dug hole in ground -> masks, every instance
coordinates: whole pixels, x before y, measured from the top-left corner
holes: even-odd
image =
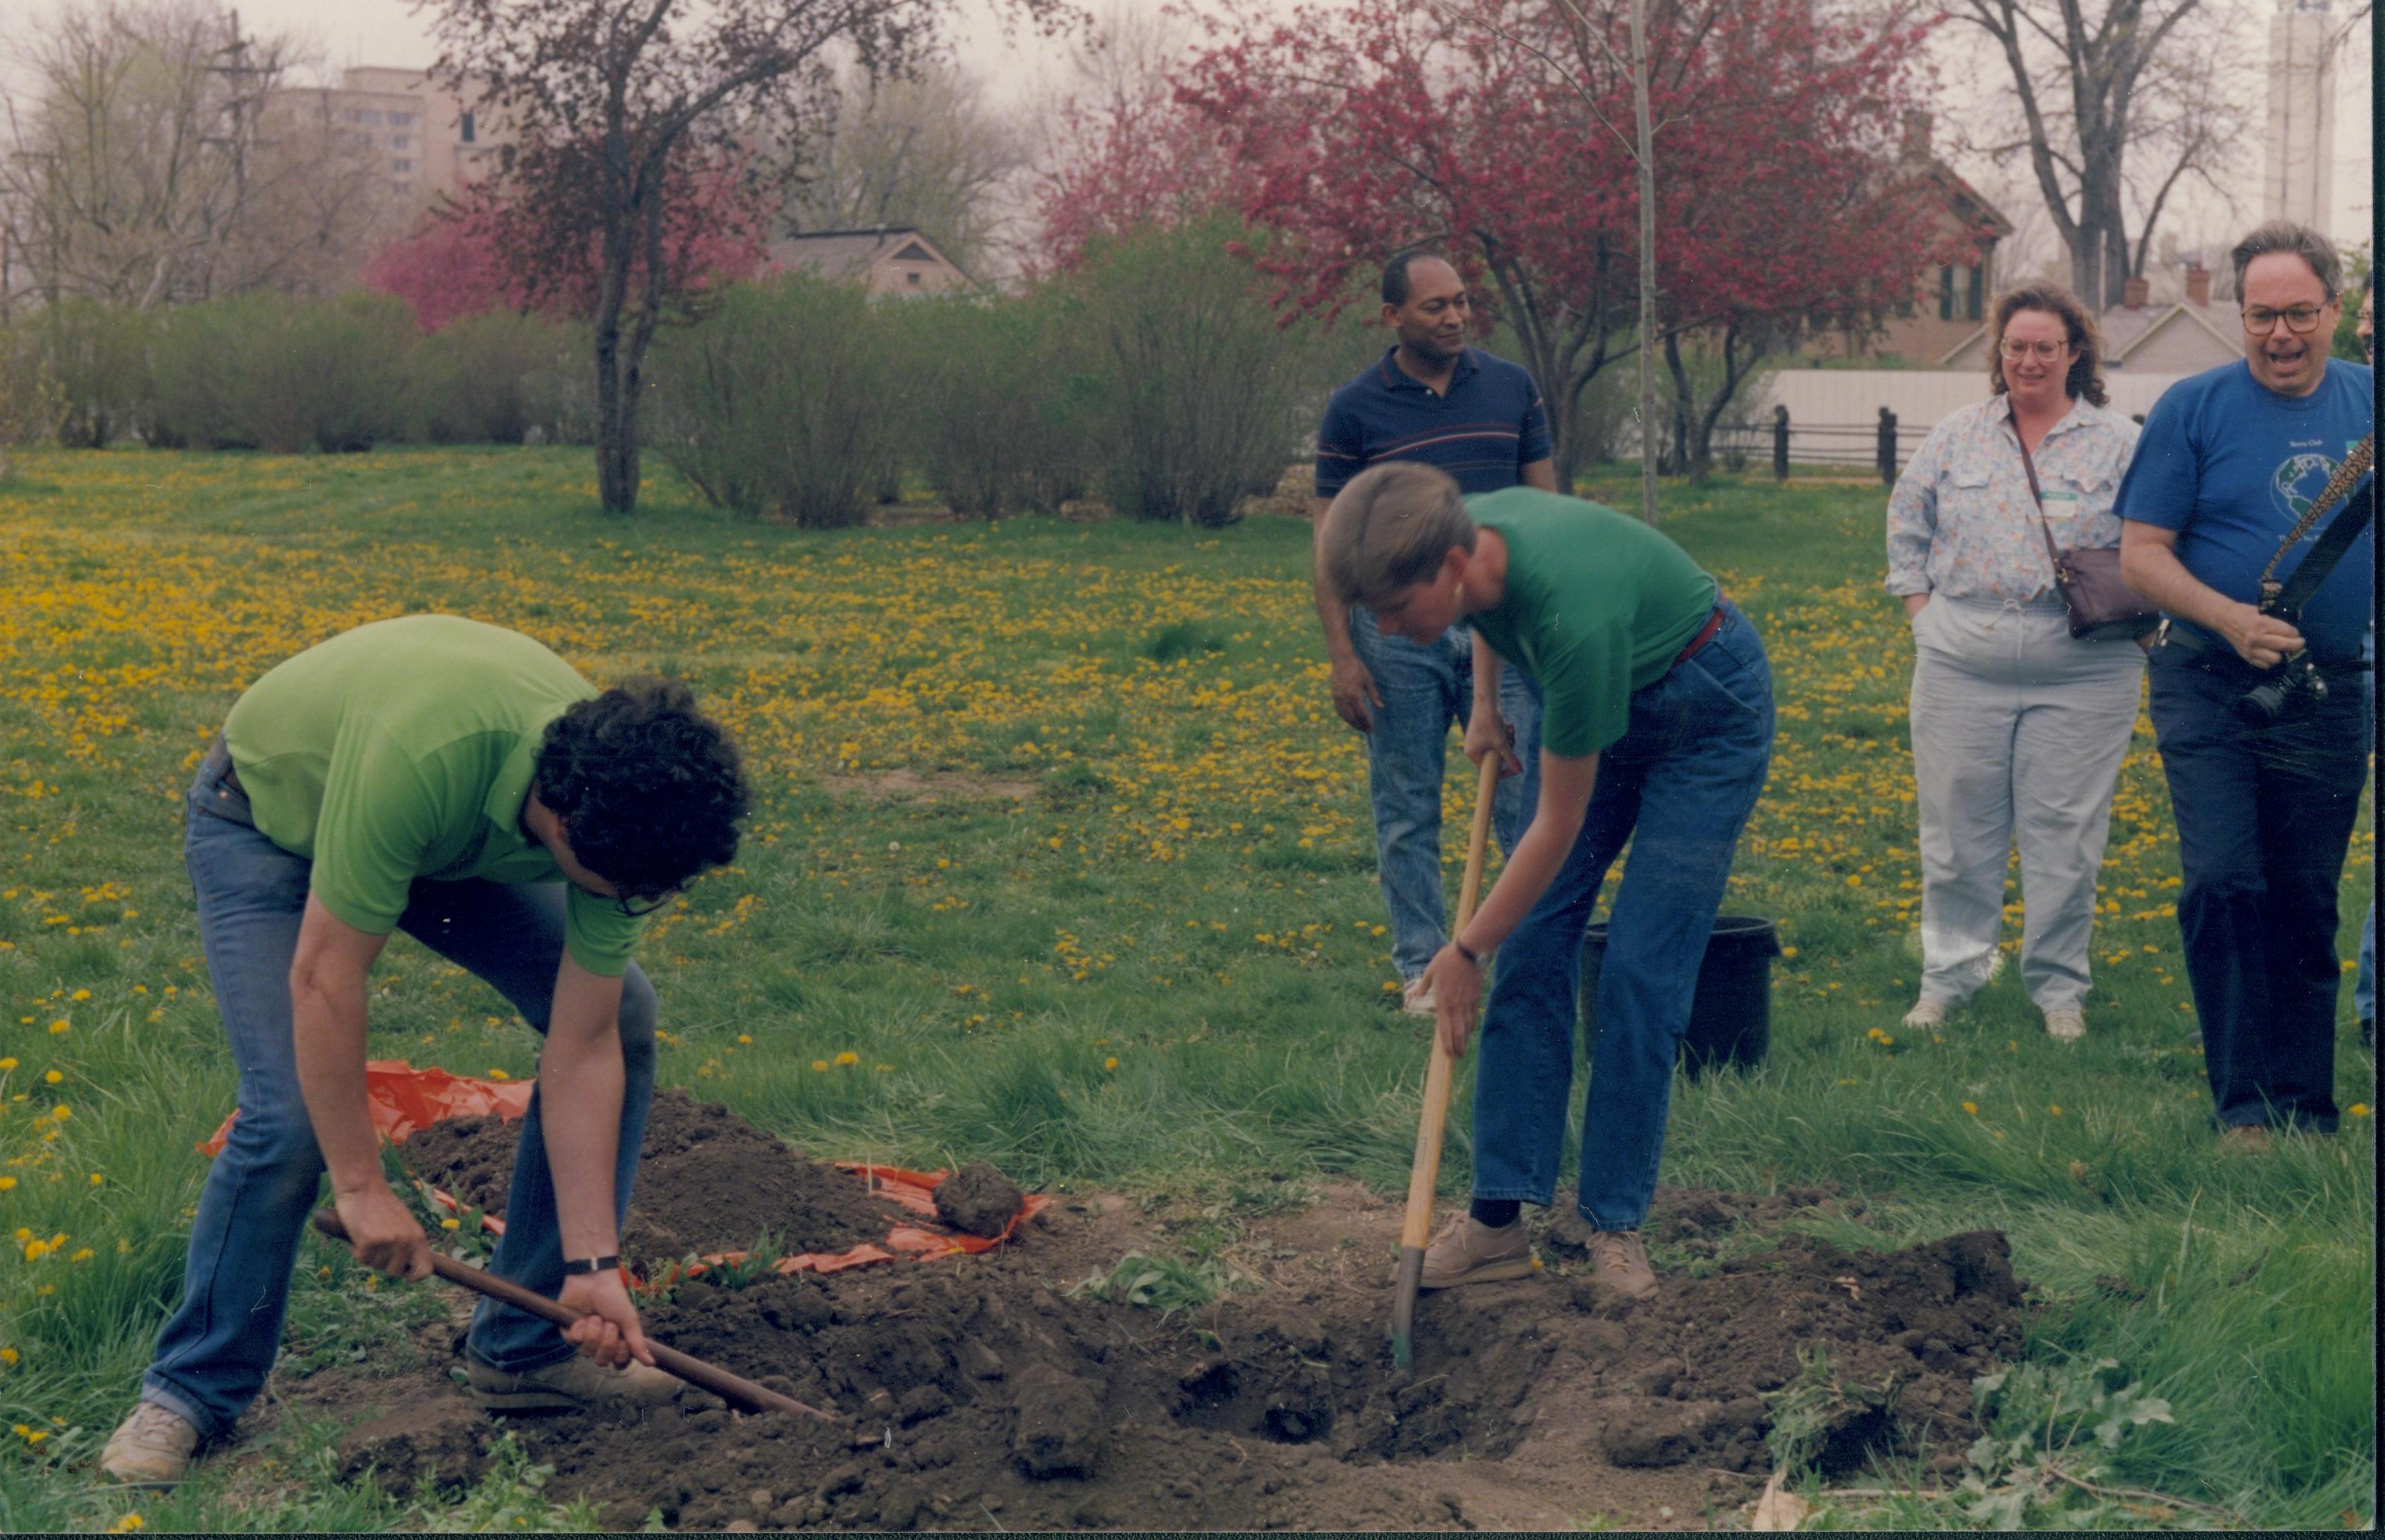
[[[1155,1220],[1117,1196],[1055,1200],[988,1253],[723,1283],[688,1279],[644,1309],[654,1337],[849,1420],[840,1427],[786,1415],[742,1416],[699,1391],[633,1423],[577,1415],[488,1420],[454,1383],[465,1299],[421,1372],[388,1379],[343,1370],[289,1384],[282,1404],[354,1424],[339,1445],[343,1471],[405,1492],[475,1481],[503,1427],[553,1471],[546,1496],[591,1498],[608,1525],[703,1529],[1509,1528],[1739,1524],[1773,1465],[1767,1439],[1778,1416],[1798,1416],[1803,1447],[1826,1476],[1854,1474],[1876,1458],[1921,1459],[1950,1471],[1977,1432],[1971,1380],[2021,1347],[2023,1298],[2001,1233],[1978,1232],[1898,1251],[1840,1251],[1782,1224],[1842,1204],[1829,1188],[1756,1195],[1663,1188],[1650,1237],[1700,1261],[1638,1304],[1595,1290],[1562,1225],[1541,1235],[1545,1268],[1530,1279],[1425,1296],[1417,1312],[1414,1376],[1395,1373],[1386,1342],[1400,1209],[1352,1183],[1332,1183],[1319,1205],[1254,1224],[1247,1280],[1200,1309],[1167,1315],[1079,1289],[1130,1251],[1168,1252]],[[836,1253],[912,1221],[851,1174],[806,1157],[728,1113],[671,1092],[658,1098],[623,1250],[652,1277],[670,1259],[747,1246],[766,1228],[786,1252]],[[501,1212],[516,1128],[489,1117],[423,1129],[403,1149],[416,1173],[472,1206]]]

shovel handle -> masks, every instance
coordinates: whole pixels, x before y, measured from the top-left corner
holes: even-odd
[[[771,1390],[716,1366],[650,1340],[648,1345],[656,1366],[681,1380],[717,1395],[742,1410],[793,1412],[836,1423],[843,1420]],[[527,1288],[435,1251],[431,1255],[432,1269],[439,1276],[464,1288],[534,1314],[559,1326],[568,1327],[583,1314]],[[346,1243],[350,1238],[335,1209],[326,1208],[313,1214],[313,1227],[328,1237]]]
[[[1413,1165],[1402,1234],[1403,1249],[1420,1249],[1428,1245],[1453,1075],[1453,1060],[1442,1045],[1436,1022],[1424,1093],[1421,1122]],[[1468,853],[1453,935],[1458,934],[1471,920],[1480,895],[1489,833],[1503,757],[1493,752],[1483,758],[1469,834]]]

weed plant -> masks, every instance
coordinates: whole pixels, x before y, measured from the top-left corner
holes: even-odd
[[[235,1096],[178,857],[181,791],[238,689],[290,653],[355,624],[414,609],[464,613],[529,631],[599,681],[665,666],[684,674],[740,733],[756,772],[759,809],[742,855],[656,920],[643,954],[663,997],[662,1076],[821,1155],[930,1167],[983,1158],[1045,1189],[1114,1191],[1215,1218],[1180,1243],[1190,1267],[1213,1264],[1270,1196],[1337,1174],[1398,1194],[1411,1154],[1427,1037],[1395,1008],[1359,741],[1332,714],[1308,599],[1305,525],[1259,517],[1224,530],[1028,519],[925,531],[794,532],[721,515],[665,475],[634,521],[605,518],[579,452],[456,449],[304,458],[121,452],[31,454],[0,496],[0,1528],[367,1528],[432,1518],[333,1478],[324,1436],[284,1419],[169,1499],[95,1488],[86,1463],[124,1410],[180,1277],[206,1139]],[[1937,1033],[1905,1033],[1918,895],[1904,709],[1910,646],[1880,572],[1878,486],[1725,482],[1667,492],[1667,529],[1715,571],[1764,633],[1779,679],[1781,736],[1725,907],[1780,921],[1769,1063],[1679,1087],[1666,1179],[1749,1190],[1835,1181],[1867,1202],[1865,1221],[1811,1220],[1827,1240],[1883,1247],[1986,1226],[2004,1231],[2039,1304],[2026,1358],[2047,1374],[2113,1360],[2096,1380],[2168,1406],[2098,1456],[2104,1485],[2168,1493],[2257,1526],[2335,1525],[2374,1518],[2374,1066],[2345,1023],[2338,1062],[2344,1132],[2231,1159],[2216,1149],[2178,945],[2176,846],[2149,729],[2141,720],[2116,799],[2085,1041],[2049,1041],[2009,970]],[[537,1040],[493,993],[402,937],[374,972],[372,1054],[476,1074],[531,1075]],[[311,1236],[303,1247],[283,1372],[370,1372],[446,1286],[379,1282]],[[1970,1526],[1961,1500],[1828,1502],[1826,1521]],[[2341,895],[2347,958],[2373,875],[2366,817]],[[1467,1187],[1469,1115],[1463,1069],[1442,1172],[1451,1197]],[[1471,777],[1453,753],[1443,838],[1453,882]],[[2116,1502],[2062,1515],[2110,1525],[2160,1521]]]

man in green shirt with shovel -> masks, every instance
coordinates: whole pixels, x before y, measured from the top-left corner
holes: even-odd
[[[163,1330],[137,1406],[103,1452],[102,1469],[128,1483],[179,1481],[202,1440],[225,1436],[264,1384],[278,1346],[298,1241],[325,1172],[358,1259],[392,1275],[418,1280],[431,1271],[427,1236],[383,1176],[366,1094],[367,975],[392,932],[399,929],[493,985],[544,1038],[537,1086],[522,1127],[493,1272],[586,1313],[566,1332],[513,1308],[481,1305],[467,1343],[471,1391],[492,1409],[659,1404],[678,1390],[652,1359],[615,1258],[655,1081],[656,995],[631,958],[646,915],[700,872],[733,858],[747,796],[737,749],[677,682],[640,678],[600,693],[536,641],[454,616],[417,616],[366,625],[308,649],[270,670],[236,702],[190,794],[185,843],[208,970],[240,1075],[237,1120],[209,1174],[194,1217],[181,1304]]]
[[[1553,1202],[1572,1074],[1580,945],[1605,875],[1630,841],[1632,854],[1615,899],[1596,1004],[1599,1027],[1583,1125],[1579,1210],[1591,1228],[1593,1280],[1634,1298],[1657,1287],[1639,1233],[1655,1187],[1676,1057],[1738,837],[1765,781],[1774,724],[1768,660],[1752,625],[1679,547],[1636,519],[1551,492],[1520,487],[1464,498],[1447,474],[1420,464],[1389,463],[1366,470],[1336,496],[1318,540],[1323,567],[1344,602],[1367,607],[1384,631],[1426,640],[1468,620],[1476,641],[1474,707],[1464,743],[1469,759],[1497,753],[1517,773],[1497,703],[1502,663],[1523,670],[1542,701],[1538,805],[1488,898],[1425,970],[1444,1046],[1456,1058],[1472,1033],[1486,958],[1500,951],[1483,1028],[1474,1108],[1475,1200],[1425,1254],[1421,1287],[1440,1288],[1526,1275],[1532,1262],[1519,1206]]]

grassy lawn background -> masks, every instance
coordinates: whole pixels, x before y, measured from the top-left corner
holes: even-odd
[[[289,653],[364,620],[430,608],[518,626],[601,682],[648,668],[686,675],[740,732],[762,797],[745,853],[659,922],[645,955],[665,999],[663,1075],[822,1154],[928,1165],[990,1158],[1030,1183],[1125,1191],[1213,1215],[1189,1246],[1230,1246],[1239,1215],[1326,1172],[1399,1189],[1413,1142],[1425,1040],[1392,1007],[1359,741],[1332,716],[1307,595],[1305,524],[1258,518],[1220,532],[1055,521],[811,534],[727,520],[664,480],[634,521],[602,517],[583,452],[500,449],[297,459],[133,452],[35,456],[0,495],[0,1529],[145,1523],[258,1528],[506,1521],[502,1500],[444,1516],[330,1482],[321,1431],[273,1451],[269,1477],[214,1471],[164,1502],[94,1490],[86,1462],[126,1406],[179,1273],[203,1139],[232,1102],[233,1075],[207,990],[178,853],[180,791],[239,688]],[[1763,1074],[1686,1085],[1676,1095],[1667,1179],[1749,1188],[1837,1180],[1872,1201],[1830,1238],[1875,1246],[1995,1226],[2048,1303],[2031,1353],[2048,1363],[2111,1358],[2175,1411],[2128,1437],[2118,1477],[2272,1524],[2335,1524],[2373,1516],[2373,1062],[2343,1033],[2344,1133],[2230,1161],[2214,1151],[2176,930],[2177,855],[2149,731],[2142,721],[2116,805],[2087,1041],[2050,1043],[2010,970],[1938,1034],[1905,1035],[1896,1021],[1917,983],[1911,782],[1903,707],[1911,651],[1896,605],[1881,592],[1877,487],[1668,487],[1667,529],[1722,578],[1771,648],[1781,705],[1778,755],[1726,908],[1779,919],[1792,955],[1775,967],[1774,1056]],[[373,1052],[469,1073],[531,1073],[536,1042],[493,994],[401,937],[376,973]],[[434,1306],[417,1289],[382,1290],[309,1241],[284,1368],[344,1359]],[[2372,876],[2366,818],[2343,884],[2347,958]],[[1846,1521],[1959,1522],[1954,1505],[1839,1506]],[[957,777],[931,804],[869,789],[893,770]],[[1468,779],[1453,750],[1447,845],[1454,885]],[[1443,1185],[1462,1192],[1468,1165],[1462,1080]],[[1625,477],[1592,488],[1630,506]]]

